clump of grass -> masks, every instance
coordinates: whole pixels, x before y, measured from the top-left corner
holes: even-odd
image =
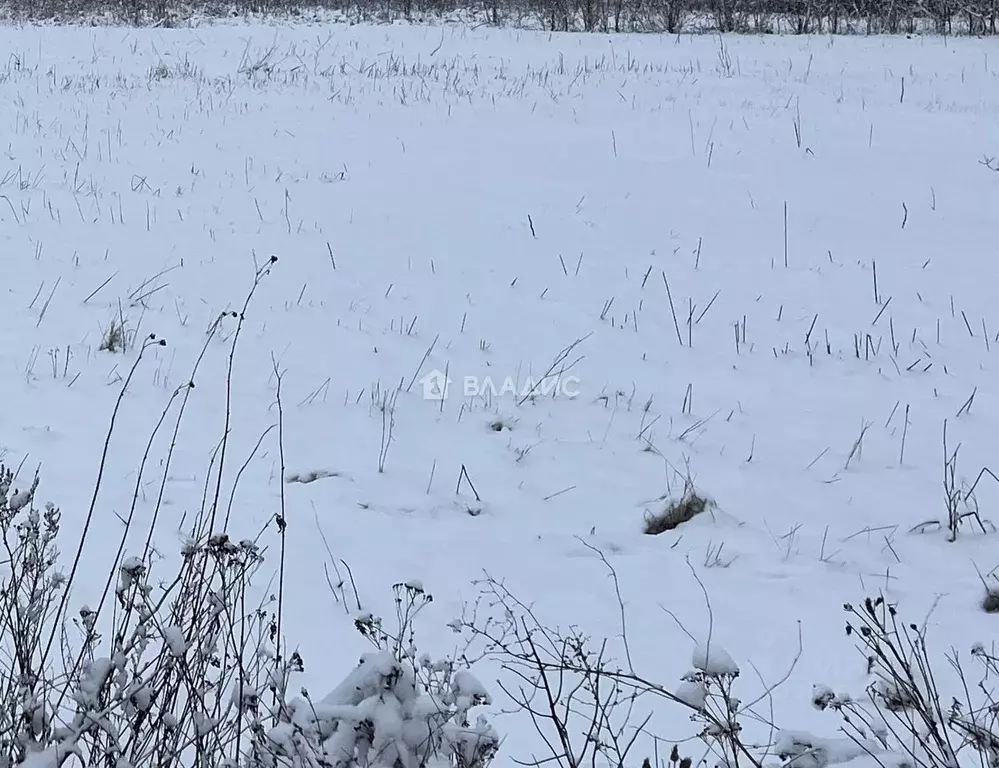
[[[679,498],[667,499],[662,510],[657,513],[647,512],[644,524],[644,533],[648,535],[658,535],[673,530],[703,513],[712,506],[713,502],[705,496],[700,493],[688,482],[685,487],[683,495]]]
[[[156,80],[164,80],[170,78],[172,73],[167,65],[161,61],[149,69],[149,78],[151,81]]]
[[[114,353],[125,350],[125,329],[116,319],[112,318],[111,322],[103,334],[100,347],[100,351],[108,351]]]
[[[999,583],[991,584],[986,587],[986,591],[981,604],[982,608],[986,613],[999,614]]]
[[[98,350],[114,353],[126,353],[134,341],[137,330],[129,327],[128,320],[119,307],[118,315],[113,316],[108,326],[102,330],[101,342]]]
[[[515,420],[504,416],[499,416],[487,424],[490,431],[496,432],[511,431],[515,423]]]

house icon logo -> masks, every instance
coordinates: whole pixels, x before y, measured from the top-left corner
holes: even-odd
[[[425,400],[440,401],[445,400],[448,394],[448,389],[451,383],[451,379],[442,372],[435,369],[419,380],[423,389],[423,396]]]

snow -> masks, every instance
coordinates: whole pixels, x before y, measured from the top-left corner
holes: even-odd
[[[188,644],[184,636],[183,629],[175,625],[173,626],[165,627],[163,631],[164,641],[170,652],[175,658],[182,658],[188,649]]]
[[[716,677],[725,676],[733,677],[739,675],[739,667],[728,652],[711,641],[704,643],[698,643],[693,650],[692,661],[693,666],[707,675]]]
[[[854,738],[842,737],[825,739],[816,737],[806,733],[787,731],[779,734],[774,750],[777,755],[786,758],[792,758],[794,767],[803,766],[807,768],[824,768],[829,765],[838,765],[847,764],[854,768],[878,765],[901,767],[905,764],[900,756],[887,753],[872,740],[866,743],[860,743]]]
[[[988,41],[926,38],[733,37],[724,41],[733,66],[719,66],[718,38],[541,34],[465,27],[229,26],[184,30],[29,27],[0,29],[10,59],[0,70],[5,146],[0,161],[0,230],[6,300],[0,304],[4,462],[19,472],[10,488],[10,509],[51,498],[61,507],[66,540],[82,530],[98,473],[103,477],[71,605],[97,605],[133,506],[119,589],[137,580],[148,527],[162,494],[152,546],[166,559],[179,556],[224,424],[229,342],[246,297],[259,267],[277,256],[246,310],[234,367],[226,507],[231,541],[253,540],[276,566],[274,533],[257,534],[284,501],[288,548],[284,632],[303,657],[309,689],[332,692],[323,706],[356,706],[372,695],[370,674],[352,673],[368,646],[326,584],[330,556],[347,561],[360,594],[359,616],[392,616],[392,585],[415,576],[434,600],[420,615],[416,642],[438,658],[456,645],[450,621],[475,599],[483,572],[500,579],[545,622],[619,640],[622,608],[595,546],[617,571],[633,666],[691,702],[704,692],[680,681],[690,664],[726,674],[741,667],[738,696],[750,702],[785,673],[802,644],[792,675],[767,699],[783,727],[831,735],[839,720],[810,706],[814,687],[862,695],[867,668],[843,630],[842,604],[882,592],[916,623],[928,618],[929,644],[941,652],[996,635],[995,619],[978,610],[982,583],[997,566],[995,539],[967,524],[953,543],[941,531],[909,532],[929,520],[944,520],[942,424],[968,484],[996,461],[999,331],[995,302],[999,176],[979,161],[999,152],[999,65]],[[688,472],[713,508],[657,537],[642,534],[646,512],[683,493]],[[155,434],[144,476],[137,469],[172,394],[194,381],[162,492],[158,472],[173,440],[171,425]],[[497,721],[507,757],[527,760],[542,747],[526,716]],[[510,704],[493,681],[504,672],[488,665],[455,682],[464,695]],[[690,734],[689,712],[662,706],[649,729]],[[986,476],[975,489],[982,518],[996,517],[999,487]],[[386,739],[406,739],[406,712],[380,712]],[[836,740],[808,741],[830,764],[856,754]],[[125,352],[100,350],[106,329],[125,319]],[[283,453],[277,444],[276,369],[282,373]],[[126,379],[106,461],[101,446]],[[374,653],[364,663],[383,674],[395,661]],[[697,665],[695,637],[710,636],[709,654]],[[273,49],[271,68],[239,71]],[[90,670],[94,681],[112,672],[103,659]]]
[[[14,493],[9,499],[9,505],[12,511],[17,511],[25,507],[31,500],[33,493],[29,490],[25,490]]]
[[[462,709],[467,709],[471,707],[473,702],[479,699],[485,701],[489,701],[490,697],[486,688],[471,672],[465,669],[460,669],[455,672],[452,685],[452,689],[457,696],[463,701]]]
[[[703,710],[707,701],[708,691],[706,686],[703,682],[695,680],[685,680],[676,690],[675,695],[679,700],[694,710],[699,711]]]
[[[78,750],[74,748],[70,749],[60,745],[56,745],[36,752],[29,752],[19,764],[23,768],[58,768],[66,764],[68,757],[74,755],[79,756]]]

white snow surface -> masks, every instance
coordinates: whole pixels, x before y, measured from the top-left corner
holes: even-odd
[[[465,27],[259,26],[169,30],[31,27],[2,28],[0,210],[4,295],[0,315],[4,371],[1,449],[22,493],[41,464],[38,498],[57,502],[68,541],[83,526],[114,404],[148,333],[168,342],[145,350],[121,406],[73,605],[98,603],[150,435],[175,389],[187,382],[218,314],[242,308],[257,266],[279,257],[248,308],[234,364],[229,479],[248,461],[232,504],[231,539],[251,538],[278,508],[284,476],[288,546],[284,631],[303,656],[309,688],[331,691],[370,649],[326,587],[327,550],[349,562],[367,611],[393,616],[391,585],[416,576],[434,599],[418,617],[419,649],[440,657],[455,646],[449,623],[478,592],[472,582],[488,571],[552,625],[575,625],[597,639],[622,634],[614,583],[590,544],[615,567],[626,610],[631,662],[645,675],[677,691],[695,648],[684,630],[725,647],[742,670],[737,695],[749,702],[784,674],[802,644],[795,672],[772,695],[781,727],[832,734],[839,720],[809,706],[814,685],[857,694],[866,682],[864,661],[845,635],[842,605],[882,591],[913,622],[927,619],[931,647],[967,649],[999,626],[979,608],[983,576],[999,566],[995,539],[968,528],[951,544],[942,531],[908,532],[944,515],[942,424],[967,482],[997,462],[999,176],[981,161],[999,153],[999,60],[988,41],[924,38],[727,38],[695,37],[552,35]],[[207,347],[169,471],[154,541],[159,552],[178,556],[225,418],[225,373],[234,320]],[[660,537],[643,534],[644,519],[682,491],[685,471],[718,506]],[[526,715],[496,718],[506,756],[525,760],[542,747]],[[160,487],[144,476],[128,554],[141,551]],[[99,350],[103,328],[123,315],[137,342],[123,354]],[[508,706],[487,664],[459,682],[469,697],[488,691],[497,709]],[[577,340],[558,388],[524,399],[562,350]],[[683,709],[658,706],[651,727],[685,739],[692,728]],[[276,421],[274,360],[282,374],[284,472],[278,451]],[[986,477],[976,491],[983,517],[996,516],[999,488]],[[164,429],[153,443],[151,467],[165,456],[172,436]],[[855,756],[838,742],[822,741],[832,763]],[[364,698],[341,687],[327,701]]]
[[[706,642],[697,644],[694,649],[692,659],[693,666],[707,675],[716,677],[723,676],[735,677],[739,674],[739,666],[725,649],[714,643]]]

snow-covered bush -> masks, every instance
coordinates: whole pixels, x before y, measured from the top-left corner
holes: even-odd
[[[0,530],[7,555],[0,579],[0,766],[51,768],[62,765],[130,767],[161,766],[247,766],[251,768],[310,766],[392,768],[485,768],[498,748],[499,737],[482,718],[470,725],[469,711],[491,700],[469,670],[451,660],[440,662],[418,653],[412,641],[411,620],[429,597],[417,584],[398,585],[396,598],[404,621],[395,637],[383,632],[379,620],[367,614],[357,617],[357,626],[376,646],[332,693],[316,703],[302,687],[300,696],[289,698],[291,679],[305,669],[297,652],[283,657],[279,649],[275,603],[252,603],[252,581],[265,560],[255,540],[232,541],[225,533],[186,542],[177,567],[153,579],[157,564],[152,556],[123,558],[105,606],[81,606],[71,621],[58,622],[67,579],[59,569],[60,509],[49,503],[37,509],[38,478],[26,489],[16,490],[13,471],[0,465]]]
[[[160,555],[152,544],[159,505],[136,553],[127,551],[148,451],[141,461],[133,503],[116,550],[106,551],[108,572],[102,594],[87,594],[93,605],[81,605],[74,594],[121,402],[147,349],[164,343],[152,335],[139,345],[112,416],[98,475],[81,534],[67,553],[61,552],[61,512],[53,503],[38,504],[39,476],[25,488],[16,488],[16,473],[0,464],[0,543],[6,554],[0,565],[0,767],[57,768],[62,765],[95,768],[244,768],[485,768],[499,747],[499,737],[482,718],[470,725],[470,711],[490,699],[464,663],[433,660],[416,652],[412,622],[430,597],[417,582],[396,586],[397,634],[386,633],[380,620],[358,608],[354,624],[376,647],[332,694],[317,703],[301,685],[299,696],[289,695],[295,676],[304,673],[304,661],[283,636],[287,516],[284,496],[262,531],[238,541],[228,533],[232,502],[243,470],[230,479],[226,457],[232,415],[231,392],[234,353],[253,293],[278,259],[272,256],[257,272],[241,312],[225,311],[209,329],[205,350],[225,323],[236,324],[230,335],[223,437],[211,461],[202,508],[194,513],[179,552]],[[276,596],[253,585],[263,565],[264,537],[275,538],[278,556]],[[186,384],[175,390],[149,442],[176,405],[176,437],[203,353]],[[281,374],[276,368],[279,450],[283,464]],[[228,510],[220,505],[222,483],[232,484]],[[174,445],[160,467],[165,483]]]
[[[730,655],[710,638],[692,649],[691,668],[675,686],[665,686],[641,675],[633,666],[626,632],[622,632],[621,647],[615,648],[606,640],[588,638],[577,626],[564,629],[543,624],[529,607],[497,581],[489,577],[480,583],[482,599],[452,627],[482,645],[482,655],[497,662],[511,680],[501,686],[514,705],[527,714],[549,752],[538,764],[549,763],[565,768],[595,765],[610,768],[630,768],[653,756],[647,728],[654,711],[670,703],[684,708],[697,728],[697,735],[721,765],[762,765],[762,755],[742,741],[743,705],[733,692],[740,670]],[[675,768],[692,764],[675,746],[671,758]],[[480,611],[483,605],[493,610]]]
[[[354,614],[355,627],[374,645],[376,651],[362,657],[357,667],[338,687],[317,703],[311,700],[303,689],[303,696],[288,703],[289,717],[276,727],[256,733],[255,747],[262,767],[288,764],[273,761],[277,754],[285,759],[308,754],[305,764],[347,768],[355,765],[376,768],[486,768],[499,748],[499,736],[482,715],[470,724],[470,709],[492,703],[488,692],[467,667],[450,658],[437,661],[416,649],[413,623],[421,608],[433,600],[418,581],[394,585],[398,621],[395,634],[385,631],[382,620],[358,606]]]

